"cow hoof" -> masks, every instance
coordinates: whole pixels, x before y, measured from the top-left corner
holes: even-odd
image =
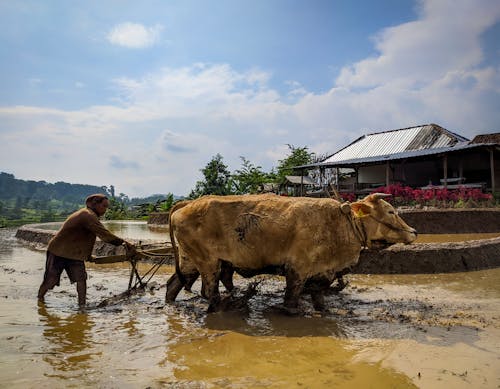
[[[208,306],[207,313],[215,313],[219,311],[220,311],[220,306],[217,304],[211,304]]]
[[[221,300],[219,296],[215,297],[214,297],[209,300],[209,305],[207,311],[207,313],[212,313],[217,312],[220,310],[221,306]]]
[[[298,307],[290,307],[284,306],[282,310],[284,314],[288,315],[289,316],[298,316],[301,312]]]
[[[349,281],[343,281],[342,279],[338,279],[337,281],[337,285],[331,287],[331,291],[336,294],[343,290],[349,285]]]

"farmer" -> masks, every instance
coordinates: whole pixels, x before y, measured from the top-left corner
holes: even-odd
[[[61,273],[65,269],[71,283],[75,282],[78,295],[78,304],[82,309],[86,303],[86,283],[87,275],[84,261],[90,258],[97,236],[102,240],[117,246],[124,245],[129,254],[134,254],[136,249],[134,245],[116,236],[106,229],[99,220],[100,216],[104,215],[109,205],[109,199],[104,194],[94,194],[86,198],[86,207],[75,212],[68,217],[58,232],[50,241],[47,248],[46,263],[44,278],[38,292],[38,299],[43,302],[46,292],[55,286],[59,286]]]

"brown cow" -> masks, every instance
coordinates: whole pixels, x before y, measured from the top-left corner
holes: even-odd
[[[362,248],[379,246],[380,242],[389,244],[414,242],[417,233],[401,219],[390,204],[383,200],[384,194],[373,194],[360,201],[350,204],[350,209],[331,199],[298,198],[282,197],[274,195],[208,196],[180,205],[170,214],[170,232],[176,255],[176,272],[167,283],[167,301],[173,301],[184,285],[191,283],[201,274],[202,278],[202,295],[209,300],[209,311],[216,310],[220,299],[218,287],[219,279],[226,285],[233,269],[242,274],[269,273],[283,271],[286,278],[286,288],[284,302],[286,308],[293,310],[297,307],[299,298],[306,281],[323,280],[333,280],[335,274],[357,263]],[[312,299],[321,303],[321,296]]]

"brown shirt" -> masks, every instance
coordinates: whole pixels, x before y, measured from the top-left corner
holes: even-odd
[[[97,236],[102,240],[117,246],[122,244],[124,240],[111,233],[105,227],[100,221],[95,212],[87,208],[85,208],[75,212],[69,216],[55,236],[51,239],[48,245],[47,250],[56,255],[66,258],[80,260],[84,261],[90,258]]]

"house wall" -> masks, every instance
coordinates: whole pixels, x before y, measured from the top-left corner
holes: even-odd
[[[439,179],[442,178],[442,161],[435,159],[432,159],[424,161],[417,161],[407,162],[401,165],[397,165],[395,168],[397,172],[397,177],[399,177],[402,184],[413,187],[417,187],[429,185],[431,183],[435,185],[439,185]]]
[[[360,167],[358,171],[358,183],[371,183],[369,184],[380,183],[381,185],[385,185],[386,179],[386,165],[374,165],[370,166]]]

